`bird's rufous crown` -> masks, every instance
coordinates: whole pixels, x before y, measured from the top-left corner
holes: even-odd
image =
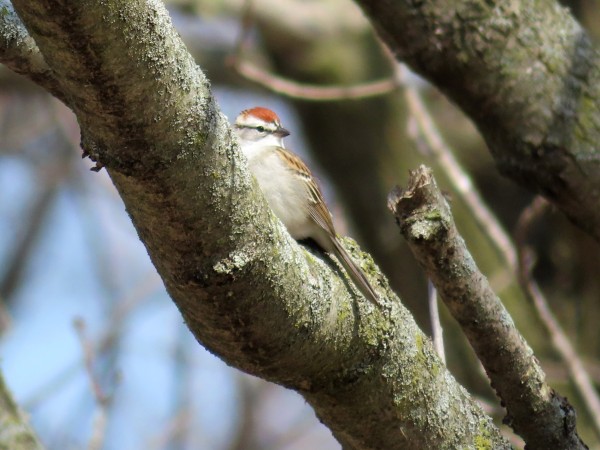
[[[252,116],[261,120],[268,123],[280,123],[280,120],[276,113],[275,113],[269,109],[262,107],[256,107],[242,111],[241,115],[246,116]]]

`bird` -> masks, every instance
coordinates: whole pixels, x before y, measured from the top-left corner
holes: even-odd
[[[290,132],[282,126],[278,115],[268,108],[260,107],[243,110],[235,119],[234,128],[242,150],[248,161],[250,171],[256,179],[260,188],[272,210],[285,226],[292,237],[299,241],[310,239],[316,243],[320,249],[336,256],[355,285],[364,296],[377,307],[381,307],[377,294],[364,273],[351,257],[340,242],[332,221],[332,216],[324,200],[319,184],[309,169],[299,156],[286,149],[283,140]]]

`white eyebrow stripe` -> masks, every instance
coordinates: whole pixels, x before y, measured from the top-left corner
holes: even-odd
[[[251,116],[247,117],[244,117],[235,124],[240,127],[249,128],[256,128],[261,126],[270,131],[274,131],[280,127],[280,123],[267,122]]]

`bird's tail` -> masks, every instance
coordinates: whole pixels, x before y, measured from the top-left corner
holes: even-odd
[[[351,258],[350,256],[341,244],[337,239],[332,239],[334,246],[334,252],[350,277],[356,286],[364,296],[376,306],[382,308],[376,293],[364,273]]]

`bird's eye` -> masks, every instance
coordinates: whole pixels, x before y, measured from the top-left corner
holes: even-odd
[[[264,133],[265,129],[263,126],[260,126],[256,127],[256,129],[257,131],[262,133],[263,131]]]

